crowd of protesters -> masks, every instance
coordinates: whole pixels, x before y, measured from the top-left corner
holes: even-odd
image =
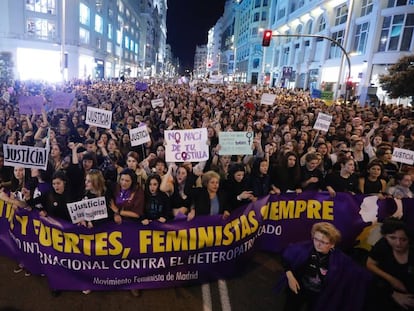
[[[264,195],[308,191],[328,191],[332,198],[339,192],[375,194],[380,197],[413,198],[414,166],[392,162],[393,148],[414,150],[414,110],[410,107],[384,104],[377,106],[337,103],[328,105],[320,99],[311,97],[308,91],[281,88],[253,87],[249,85],[216,85],[167,83],[162,81],[149,82],[146,90],[137,90],[133,80],[92,82],[72,81],[60,86],[30,82],[19,82],[3,88],[0,93],[11,92],[9,101],[0,98],[0,151],[3,144],[26,145],[41,147],[50,146],[48,170],[43,170],[4,166],[4,155],[0,153],[0,198],[19,206],[39,209],[43,216],[49,215],[71,221],[66,207],[67,203],[102,196],[106,197],[109,219],[119,224],[126,219],[138,221],[145,225],[152,221],[164,222],[177,217],[186,217],[190,220],[198,215],[222,214],[225,219],[235,209]],[[207,128],[210,155],[208,161],[196,163],[185,162],[167,163],[165,159],[164,130],[191,129]],[[252,155],[220,155],[219,131],[253,131]],[[45,108],[42,114],[24,115],[19,113],[18,95],[44,95]],[[106,129],[85,124],[85,115],[88,106],[112,111],[112,128]],[[56,90],[76,93],[71,109],[47,109],[51,95]],[[129,130],[146,123],[151,141],[131,148]],[[312,128],[319,112],[331,115],[332,121],[327,132]],[[263,93],[271,93],[277,95],[273,105],[260,104]],[[165,106],[153,108],[150,102],[154,99],[162,99]],[[90,228],[98,223],[94,221],[81,223]]]

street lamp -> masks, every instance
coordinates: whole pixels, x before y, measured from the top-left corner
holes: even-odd
[[[144,44],[143,53],[142,68],[142,77],[146,76],[145,75],[146,63],[146,54],[147,44]]]
[[[62,17],[61,36],[61,67],[62,81],[65,81],[65,71],[66,59],[65,52],[66,28],[66,0],[62,0]]]
[[[123,41],[124,34],[123,36],[124,29],[124,25],[122,21],[121,20],[120,27],[121,27],[120,32],[120,37],[121,35],[120,42],[120,48],[119,65],[119,77],[123,76],[122,75],[122,67],[123,49],[124,39]]]

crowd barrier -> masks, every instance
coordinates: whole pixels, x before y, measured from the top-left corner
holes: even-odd
[[[369,236],[368,229],[376,225],[381,218],[399,213],[414,227],[414,212],[408,206],[414,206],[414,199],[395,200],[391,199],[378,200],[376,196],[352,195],[340,192],[332,199],[327,192],[307,192],[300,194],[269,195],[234,211],[228,219],[224,220],[219,216],[200,216],[190,221],[183,219],[163,223],[153,222],[146,226],[136,222],[124,221],[120,226],[109,220],[90,229],[48,217],[42,217],[34,210],[16,209],[0,200],[0,254],[21,263],[34,274],[45,275],[54,290],[108,290],[161,288],[197,284],[236,276],[243,270],[255,251],[281,252],[289,243],[310,239],[310,229],[315,222],[326,221],[333,223],[342,233],[341,248],[351,248],[362,235],[365,240]]]

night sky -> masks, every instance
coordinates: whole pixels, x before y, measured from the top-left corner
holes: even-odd
[[[168,9],[167,12],[167,43],[171,45],[174,56],[179,58],[182,66],[186,69],[192,69],[193,67],[195,49],[196,45],[207,44],[208,29],[214,26],[218,19],[223,15],[225,0],[167,0]]]

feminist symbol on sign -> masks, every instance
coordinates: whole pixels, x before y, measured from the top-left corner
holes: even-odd
[[[177,145],[178,144],[180,143],[181,136],[179,132],[176,132],[174,135],[174,137]]]
[[[248,143],[250,146],[251,142],[251,138],[253,137],[253,132],[248,132],[246,134],[246,138],[248,139]]]

